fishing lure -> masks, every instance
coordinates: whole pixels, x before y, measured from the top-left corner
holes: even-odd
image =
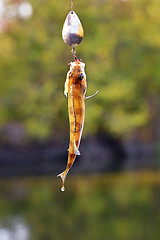
[[[62,35],[63,40],[67,45],[72,46],[72,50],[74,61],[69,63],[70,69],[67,74],[67,77],[65,83],[64,94],[68,99],[68,109],[70,128],[70,140],[68,152],[68,160],[67,165],[65,171],[56,176],[60,176],[62,180],[62,184],[61,191],[64,191],[65,189],[64,185],[67,174],[70,169],[75,161],[76,155],[80,155],[79,148],[80,143],[83,130],[85,114],[85,99],[89,98],[95,95],[98,91],[94,94],[88,97],[85,97],[86,92],[87,88],[85,69],[85,63],[78,59],[76,55],[75,47],[82,41],[84,33],[82,25],[77,15],[73,10],[73,0],[71,0],[71,10],[67,16],[63,26]]]

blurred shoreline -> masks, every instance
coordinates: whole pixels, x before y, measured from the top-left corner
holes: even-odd
[[[86,173],[93,173],[114,172],[124,170],[142,170],[146,169],[153,170],[159,169],[159,164],[158,157],[156,153],[156,147],[154,144],[141,142],[131,142],[123,143],[118,139],[108,136],[102,136],[98,135],[97,137],[90,136],[83,139],[80,148],[81,155],[76,157],[77,158],[72,169],[73,174]],[[63,170],[66,165],[68,152],[67,151],[67,146],[68,142],[64,141],[59,142],[52,139],[45,142],[34,142],[22,145],[18,144],[0,144],[0,178],[29,176],[40,175],[38,176],[57,174]]]

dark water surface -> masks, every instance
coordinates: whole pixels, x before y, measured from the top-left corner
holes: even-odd
[[[140,172],[138,173],[124,173],[118,174],[73,176],[69,175],[66,184],[66,192],[60,192],[61,181],[56,176],[50,177],[38,177],[13,179],[0,181],[0,240],[86,240],[151,240],[160,240],[160,172]]]

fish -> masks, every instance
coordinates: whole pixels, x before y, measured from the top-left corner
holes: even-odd
[[[86,92],[87,90],[87,86],[85,70],[85,65],[82,61],[77,58],[76,57],[74,61],[69,63],[70,67],[70,70],[68,71],[65,83],[64,90],[64,95],[69,98],[68,99],[68,112],[69,116],[70,132],[70,139],[68,153],[68,160],[66,168],[63,172],[57,175],[57,177],[61,177],[62,181],[62,184],[61,191],[65,191],[65,187],[64,186],[66,178],[66,177],[74,162],[77,155],[81,155],[80,154],[79,148],[83,130],[84,125],[85,113],[85,100],[95,95],[98,91],[94,94],[88,97],[85,97]]]

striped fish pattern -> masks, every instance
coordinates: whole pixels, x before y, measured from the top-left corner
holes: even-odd
[[[70,140],[68,152],[68,160],[66,168],[66,170],[57,176],[60,176],[62,180],[63,185],[62,183],[61,191],[65,191],[64,185],[67,174],[70,169],[75,161],[76,155],[80,155],[79,148],[80,143],[84,124],[85,112],[85,95],[87,88],[85,70],[84,72],[85,65],[83,62],[78,59],[76,59],[76,60],[70,63],[70,70],[68,71],[66,80],[64,93],[67,98],[68,96],[68,111],[69,115],[70,131]]]

